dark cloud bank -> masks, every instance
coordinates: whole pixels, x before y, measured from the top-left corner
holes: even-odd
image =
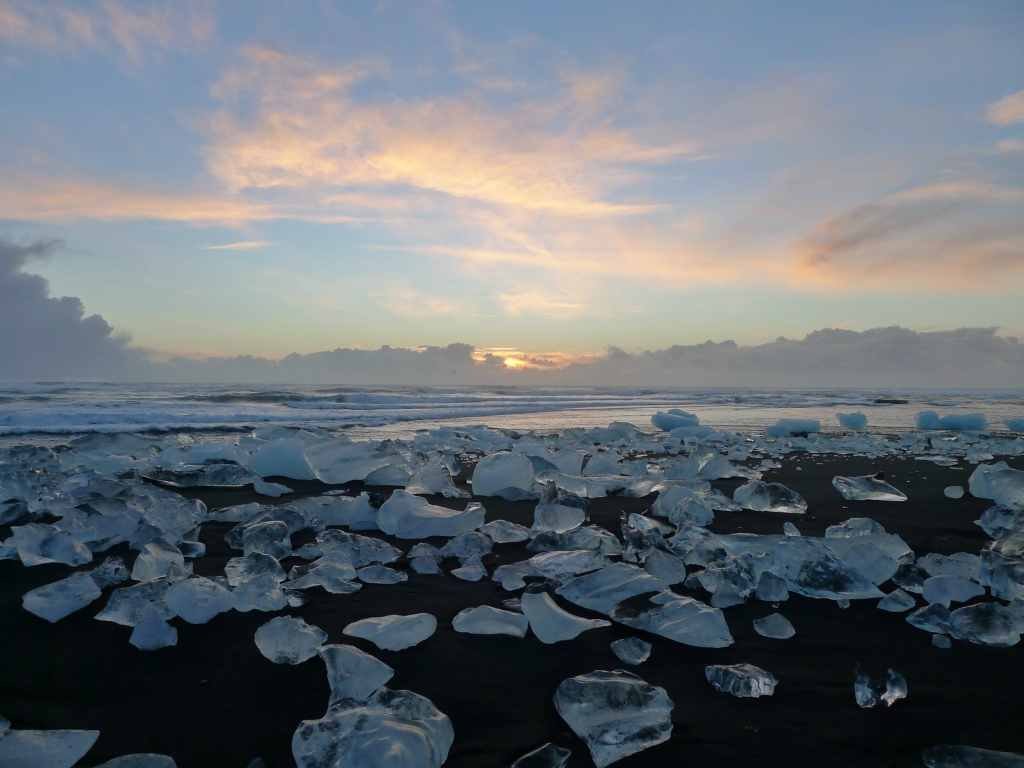
[[[340,349],[304,355],[293,354],[279,361],[247,356],[201,360],[175,359],[167,363],[152,363],[123,339],[99,315],[85,316],[81,301],[73,297],[51,298],[46,279],[23,271],[30,259],[48,256],[60,243],[43,241],[22,246],[0,239],[0,381],[99,380],[113,382],[162,382],[273,384],[497,384],[788,387],[888,387],[1019,389],[1024,381],[1024,347],[1017,339],[997,336],[995,328],[963,328],[952,331],[921,333],[898,327],[878,328],[862,332],[833,329],[818,330],[799,340],[781,338],[759,346],[740,346],[730,341],[632,353],[614,347],[591,362],[574,364],[560,370],[507,370],[498,357],[476,362],[471,345],[459,344],[415,350],[385,347],[377,350]]]

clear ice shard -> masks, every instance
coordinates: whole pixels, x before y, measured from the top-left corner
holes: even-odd
[[[666,552],[654,550],[646,558],[644,564],[644,570],[668,586],[683,582],[687,579],[686,567],[682,560]]]
[[[513,763],[511,768],[564,768],[572,754],[571,750],[559,747],[550,743],[548,743],[522,756]]]
[[[531,492],[533,484],[533,466],[529,458],[523,455],[504,452],[498,452],[485,457],[476,465],[472,479],[473,494],[477,496],[494,496],[507,489],[514,489],[527,493]]]
[[[473,557],[482,557],[492,552],[493,548],[493,540],[484,533],[474,531],[457,535],[448,541],[437,553],[440,558],[456,557],[463,563]]]
[[[702,500],[694,498],[684,498],[668,512],[668,519],[672,524],[679,525],[690,523],[701,526],[710,526],[714,521],[714,512],[710,505]]]
[[[426,499],[399,489],[378,509],[377,523],[381,530],[389,534],[405,539],[425,538],[433,536],[453,536],[475,530],[484,523],[485,510],[478,502],[471,502],[461,511],[429,504]]]
[[[150,753],[139,753],[137,754],[125,755],[103,763],[95,768],[177,768],[175,761],[169,756]]]
[[[783,531],[785,536],[800,536],[801,534],[798,528],[792,523],[787,521],[783,525]]]
[[[426,556],[413,558],[410,562],[410,566],[414,572],[423,575],[440,575],[443,573],[438,563],[434,558]]]
[[[277,498],[283,495],[289,494],[295,492],[290,487],[277,483],[267,482],[258,478],[253,481],[254,490],[257,494],[273,498]]]
[[[930,604],[941,604],[948,608],[951,602],[964,602],[978,596],[985,594],[985,589],[978,584],[958,576],[945,575],[931,577],[925,580],[923,586],[923,597]]]
[[[90,604],[101,596],[101,591],[88,573],[78,572],[64,579],[39,587],[28,592],[23,597],[23,607],[28,611],[52,623]]]
[[[276,617],[260,627],[255,634],[255,642],[263,656],[275,663],[295,665],[303,662],[317,655],[317,650],[327,639],[327,633],[314,625],[310,625],[301,618],[289,617]]]
[[[488,575],[486,569],[482,564],[479,557],[474,556],[469,558],[458,568],[452,570],[450,574],[462,580],[474,582],[482,579]]]
[[[604,620],[587,619],[570,614],[559,607],[548,593],[543,591],[536,593],[524,593],[520,599],[523,613],[535,635],[542,643],[549,644],[573,639],[583,632],[592,629],[610,626],[611,622]]]
[[[247,526],[243,529],[242,540],[243,555],[247,555],[257,552],[268,554],[280,560],[292,554],[288,525],[280,520],[269,520]]]
[[[567,679],[558,686],[554,698],[556,710],[577,736],[586,743],[597,768],[602,768],[616,761],[668,740],[672,733],[671,712],[674,706],[664,689],[649,684],[637,675],[621,670],[609,671],[597,670],[592,672]]]
[[[872,678],[865,673],[859,663],[855,671],[855,679],[854,690],[857,703],[861,708],[871,708],[877,705],[880,701],[891,707],[897,700],[907,697],[907,684],[905,679],[899,672],[890,668],[884,678]]]
[[[931,641],[934,646],[945,649],[950,648],[952,644],[950,639],[948,636],[940,634],[934,634]]]
[[[698,647],[726,647],[734,643],[721,609],[708,606],[692,598],[680,596],[670,591],[665,591],[654,595],[642,594],[619,602],[609,614],[613,620],[624,625],[651,632],[683,644]]]
[[[143,651],[149,651],[176,645],[178,637],[177,629],[168,624],[152,602],[146,602],[141,608],[135,621],[134,628],[129,640],[130,644]]]
[[[231,587],[237,587],[262,574],[270,574],[277,582],[285,582],[286,576],[283,569],[275,558],[266,554],[257,552],[240,558],[231,558],[225,566],[225,574]]]
[[[778,483],[769,484],[759,480],[751,480],[736,489],[733,497],[736,502],[742,505],[744,509],[761,512],[771,512],[791,514],[804,514],[807,509],[807,503],[802,496]]]
[[[615,535],[606,530],[595,525],[583,525],[570,531],[560,534],[549,532],[536,534],[526,546],[527,551],[546,551],[587,549],[601,552],[608,555],[621,554],[623,548],[621,543]]]
[[[438,623],[435,617],[425,612],[411,615],[391,615],[369,618],[348,624],[343,631],[345,635],[369,640],[382,650],[398,651],[417,645],[434,634]]]
[[[837,413],[836,415],[841,427],[845,429],[862,430],[868,425],[868,417],[860,411],[851,413]]]
[[[947,498],[956,499],[961,499],[964,495],[964,488],[958,485],[956,486],[949,486],[944,489],[944,494]]]
[[[779,602],[788,600],[789,594],[784,580],[769,571],[764,571],[759,578],[755,594],[756,598],[761,601],[770,602]]]
[[[885,595],[870,581],[840,558],[836,552],[820,541],[803,537],[783,537],[775,547],[773,572],[785,581],[788,590],[810,597],[833,599],[860,599],[881,598]]]
[[[1024,768],[1024,755],[1013,753],[995,751],[968,746],[950,745],[940,745],[925,749],[922,755],[923,762],[926,768]]]
[[[747,663],[741,663],[733,665],[710,665],[705,668],[705,674],[707,679],[717,690],[744,698],[754,698],[773,695],[775,687],[778,681],[769,672]]]
[[[525,637],[529,626],[529,619],[523,614],[498,609],[484,605],[479,607],[465,609],[455,616],[452,623],[455,631],[462,633],[480,635],[493,635],[500,634],[521,638]]]
[[[930,632],[944,634],[950,632],[950,612],[947,607],[940,604],[930,604],[914,611],[907,616],[907,622],[920,629]]]
[[[394,691],[382,686],[364,702],[353,707],[333,707],[323,719],[301,722],[292,739],[293,757],[298,768],[438,768],[445,762],[454,739],[454,731],[449,718],[439,711],[429,699],[409,691]]]
[[[99,736],[100,731],[74,730],[10,730],[0,741],[0,766],[7,768],[72,768],[91,748]]]
[[[903,612],[911,609],[916,606],[916,602],[913,597],[901,589],[898,588],[877,603],[877,608],[894,613]]]
[[[330,706],[346,700],[364,701],[393,677],[394,669],[372,656],[350,645],[333,644],[321,646],[317,651],[327,666],[328,681],[331,689]]]
[[[559,497],[558,490],[554,482],[549,482],[544,484],[539,501],[534,511],[534,522],[531,528],[531,534],[548,533],[560,534],[568,532],[580,526],[586,519],[586,509],[585,505],[578,506],[574,503],[561,503],[568,501],[577,502],[575,498]]]
[[[371,584],[394,584],[406,581],[408,580],[408,574],[382,565],[371,565],[357,570],[357,576],[361,582]]]
[[[220,613],[228,611],[235,607],[235,600],[233,594],[213,580],[201,577],[185,579],[174,584],[166,591],[165,599],[167,606],[176,614],[186,621],[193,624],[204,624]]]
[[[639,665],[646,661],[650,656],[652,648],[651,644],[635,636],[618,640],[611,643],[610,647],[614,654],[624,663],[631,665]]]
[[[455,486],[453,482],[448,468],[441,459],[436,459],[419,468],[408,480],[405,487],[406,493],[421,495],[441,495],[447,498],[470,498],[471,494],[467,489]]]
[[[643,593],[662,592],[665,588],[665,584],[638,567],[627,563],[617,563],[601,570],[573,578],[558,589],[557,593],[576,605],[608,615],[623,600]]]
[[[978,498],[992,499],[997,505],[1015,511],[1024,511],[1024,471],[1009,468],[1004,460],[993,465],[979,465],[969,479],[969,489],[972,495]]]
[[[763,618],[755,620],[753,624],[755,631],[761,636],[778,639],[787,639],[795,635],[795,630],[790,621],[780,614],[776,613]]]
[[[143,608],[151,603],[165,620],[173,618],[175,614],[167,607],[164,596],[169,586],[164,579],[137,584],[133,586],[114,590],[104,609],[95,616],[97,620],[108,621],[126,626],[134,626]]]
[[[1020,639],[1020,632],[1013,615],[1009,609],[996,602],[983,602],[961,608],[951,612],[949,621],[950,633],[954,638],[986,646],[1003,647],[1016,645]]]
[[[162,538],[157,538],[144,545],[133,566],[132,578],[137,581],[146,581],[166,576],[172,565],[177,564],[184,567],[184,557],[179,549]]]
[[[574,576],[599,570],[612,565],[611,561],[603,554],[588,550],[576,550],[574,551],[556,551],[541,553],[533,556],[529,562],[537,574],[564,582]]]
[[[833,478],[832,484],[846,500],[866,500],[900,502],[907,500],[907,496],[894,487],[884,481],[884,477],[879,474],[871,476],[849,477],[837,476]]]
[[[268,612],[280,610],[288,606],[288,599],[276,578],[269,573],[263,573],[247,581],[232,592],[235,599],[235,609],[240,612],[247,612],[253,610]]]
[[[479,531],[490,537],[494,543],[514,543],[528,540],[530,537],[530,529],[520,525],[515,524],[505,520],[499,519],[480,526]]]

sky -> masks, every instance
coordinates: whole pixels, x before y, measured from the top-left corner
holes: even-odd
[[[896,326],[925,340],[970,327],[995,340],[1024,336],[1024,10],[1019,2],[960,3],[516,2],[60,2],[0,0],[0,282],[7,339],[8,377],[93,371],[66,361],[81,358],[156,361],[252,356],[273,360],[343,348],[443,348],[462,343],[481,366],[550,371],[710,342],[762,348],[829,328],[861,333]],[[1000,348],[1019,362],[1013,341]]]

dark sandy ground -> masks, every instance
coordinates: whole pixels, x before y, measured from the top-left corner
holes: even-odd
[[[305,607],[285,610],[323,628],[332,642],[357,644],[397,670],[389,686],[424,694],[452,719],[456,738],[447,766],[507,766],[520,755],[548,741],[573,749],[572,766],[592,765],[586,749],[557,715],[551,698],[562,679],[594,670],[623,668],[608,643],[635,634],[654,644],[649,662],[630,670],[666,690],[674,703],[672,740],[617,763],[623,766],[920,766],[922,749],[943,742],[1024,753],[1023,645],[1002,650],[956,642],[948,651],[931,646],[931,635],[906,624],[905,615],[880,612],[873,601],[856,601],[845,611],[832,602],[793,596],[778,610],[793,622],[797,635],[789,640],[765,639],[754,632],[751,621],[774,612],[770,604],[753,601],[724,612],[736,643],[727,649],[697,649],[621,626],[589,631],[575,640],[548,646],[533,638],[456,634],[450,621],[462,609],[483,604],[498,606],[511,595],[489,580],[475,583],[413,574],[408,582],[392,586],[366,585],[356,595],[334,596],[314,588]],[[127,643],[132,629],[94,620],[111,590],[92,605],[52,625],[21,609],[24,592],[68,575],[66,565],[23,567],[18,561],[0,561],[0,711],[17,728],[98,728],[100,737],[82,765],[93,765],[132,751],[172,755],[180,766],[244,766],[259,756],[271,767],[292,765],[290,738],[301,720],[322,717],[330,694],[324,666],[316,657],[298,666],[275,665],[261,656],[253,640],[256,629],[276,614],[228,612],[199,627],[176,619],[178,646],[142,653]],[[850,517],[871,517],[904,539],[920,557],[928,553],[978,552],[987,537],[973,522],[991,503],[968,496],[956,501],[942,496],[945,485],[966,485],[971,468],[956,470],[924,462],[804,456],[765,476],[799,492],[810,502],[807,516],[717,512],[715,532],[779,533],[787,519],[812,536]],[[438,618],[437,634],[413,649],[392,653],[341,634],[346,624],[368,616],[430,612]],[[704,679],[704,665],[749,662],[770,671],[780,681],[772,698],[740,699],[715,691]],[[891,708],[859,709],[853,697],[854,668],[859,661],[873,675],[894,667],[908,679],[909,696]],[[829,483],[835,474],[858,475],[882,471],[911,498],[907,503],[845,502]],[[233,555],[221,538],[231,524],[203,525],[207,556],[194,562],[198,574],[219,576]],[[591,502],[591,520],[618,533],[620,512],[646,510],[654,497],[643,499],[606,498]],[[484,499],[488,520],[503,518],[530,525],[534,503]],[[213,508],[260,499],[244,490],[192,492]],[[532,554],[518,544],[500,546],[484,561],[489,570]],[[322,492],[326,485],[285,481],[303,496]],[[121,555],[130,568],[136,554],[122,544],[107,553]],[[713,483],[730,495],[739,480]],[[432,502],[461,508],[466,502],[431,498]],[[407,550],[412,543],[381,536]],[[591,613],[564,603],[577,615]]]

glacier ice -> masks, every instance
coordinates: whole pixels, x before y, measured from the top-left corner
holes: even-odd
[[[925,580],[923,586],[923,597],[929,604],[938,603],[948,608],[951,602],[964,602],[978,596],[985,594],[985,589],[976,583],[953,575],[942,575],[931,577]]]
[[[758,600],[766,602],[779,602],[788,600],[789,596],[785,581],[769,571],[764,571],[759,578],[756,589],[755,595]]]
[[[809,597],[836,599],[842,598],[857,599],[882,598],[883,594],[874,584],[845,562],[831,549],[822,542],[802,537],[785,537],[777,543],[774,553],[774,573],[785,580],[788,590]]]
[[[242,535],[242,546],[243,554],[247,555],[258,552],[270,555],[279,560],[289,557],[292,553],[288,524],[278,520],[269,520],[244,527]]]
[[[573,639],[583,632],[591,629],[611,626],[611,621],[586,619],[572,615],[560,608],[547,592],[527,593],[520,598],[522,611],[535,635],[542,643],[549,644]]]
[[[926,768],[1024,768],[1024,755],[1015,753],[1001,752],[967,746],[951,745],[939,745],[924,750],[922,758]]]
[[[258,494],[269,497],[276,498],[288,494],[295,492],[290,488],[282,484],[269,482],[256,478],[253,483],[254,491]]]
[[[408,574],[382,565],[370,565],[362,568],[357,571],[357,577],[361,582],[369,584],[394,584],[406,581],[408,580]]]
[[[303,618],[285,617],[276,617],[257,629],[255,636],[255,642],[263,656],[275,663],[295,665],[303,662],[317,655],[317,650],[327,639],[327,633],[314,625],[310,625]]]
[[[129,640],[130,644],[141,650],[148,651],[176,645],[178,637],[176,628],[170,626],[152,602],[145,602],[139,610],[134,622],[134,628]]]
[[[31,590],[23,596],[23,605],[24,609],[52,623],[90,604],[101,596],[101,591],[89,574],[82,572],[78,572],[64,579]]]
[[[563,582],[574,576],[606,568],[613,563],[603,554],[589,550],[575,550],[573,551],[557,551],[541,553],[530,558],[529,562],[537,574]]]
[[[433,635],[437,626],[437,619],[429,613],[420,613],[408,615],[391,615],[369,618],[350,623],[342,630],[345,635],[369,640],[382,650],[398,651],[417,645]]]
[[[821,426],[820,421],[812,419],[779,418],[775,425],[765,427],[765,434],[770,437],[785,437],[791,435],[802,433],[810,434],[820,432]]]
[[[486,605],[465,609],[455,616],[452,623],[455,631],[468,634],[485,635],[503,634],[521,638],[525,637],[529,624],[528,618],[522,614],[498,609]]]
[[[879,609],[891,612],[903,612],[911,609],[916,606],[916,602],[913,597],[901,589],[897,588],[876,604]]]
[[[930,604],[914,611],[907,616],[907,622],[916,627],[929,632],[943,634],[950,632],[950,612],[948,608],[940,604]]]
[[[528,551],[544,551],[588,549],[601,552],[607,555],[621,554],[623,549],[621,542],[614,534],[596,525],[584,525],[560,534],[552,532],[539,533],[534,536],[526,547]]]
[[[655,550],[645,557],[644,567],[645,571],[669,586],[683,582],[687,579],[686,567],[682,560],[666,552]]]
[[[634,565],[626,563],[616,563],[601,570],[576,577],[566,583],[558,589],[557,593],[576,605],[605,614],[610,614],[617,604],[628,598],[644,593],[661,592],[665,589],[664,583]]]
[[[761,636],[778,639],[787,639],[795,635],[795,630],[790,621],[780,614],[776,613],[763,618],[755,620],[753,624],[755,631]]]
[[[638,629],[646,630],[683,644],[698,647],[726,647],[732,644],[733,640],[721,610],[688,597],[680,596],[670,591],[665,591],[654,595],[642,594],[620,601],[609,614],[615,622]]]
[[[437,552],[441,558],[457,557],[462,563],[473,557],[480,558],[492,552],[493,548],[493,540],[484,533],[473,531],[460,534],[452,538]]]
[[[426,556],[421,556],[411,559],[410,566],[414,572],[423,575],[441,575],[443,572],[438,563],[434,558]]]
[[[947,498],[956,499],[962,498],[964,495],[964,487],[957,485],[949,486],[945,488],[943,493]]]
[[[307,445],[304,451],[304,457],[318,479],[327,484],[342,484],[357,480],[363,480],[373,471],[401,459],[378,446],[355,443],[344,437],[335,437]]]
[[[705,668],[705,674],[708,681],[718,690],[737,697],[754,698],[773,695],[777,682],[776,678],[766,671],[748,663],[740,663],[732,665],[710,665]]]
[[[258,576],[269,573],[277,582],[283,582],[286,577],[284,572],[278,561],[273,557],[263,553],[255,552],[243,557],[230,559],[225,566],[225,574],[231,587],[237,587]]]
[[[861,708],[871,708],[877,705],[880,701],[891,707],[894,702],[907,696],[907,683],[903,676],[894,669],[889,669],[885,678],[872,678],[864,672],[860,664],[856,664],[854,689],[856,702]]]
[[[232,593],[213,580],[202,577],[195,577],[182,580],[172,585],[165,594],[165,600],[168,607],[184,620],[193,624],[204,624],[220,613],[228,611],[235,607],[235,600]]]
[[[486,568],[482,564],[478,556],[473,556],[466,559],[459,568],[453,569],[450,573],[457,578],[466,581],[479,581],[487,576]]]
[[[98,620],[108,621],[126,626],[134,626],[143,608],[151,603],[165,620],[173,618],[175,614],[167,607],[164,597],[169,585],[164,579],[155,581],[143,582],[130,587],[114,590],[105,607],[94,617]]]
[[[501,495],[509,489],[527,494],[532,493],[533,483],[533,467],[529,459],[523,455],[503,452],[487,455],[476,465],[472,479],[473,494],[477,496],[490,496]]]
[[[332,644],[319,647],[317,651],[326,664],[329,684],[331,689],[330,706],[346,700],[364,701],[393,677],[395,669],[353,646],[340,644]]]
[[[952,644],[950,639],[948,636],[941,634],[933,634],[931,642],[934,646],[945,649],[950,648]]]
[[[630,665],[640,665],[649,658],[653,645],[636,637],[630,637],[615,641],[610,644],[611,649],[616,656],[623,662]]]
[[[804,514],[807,509],[807,503],[802,496],[778,483],[767,484],[759,480],[751,480],[734,491],[734,500],[746,509],[762,512],[773,512],[791,514]]]
[[[409,479],[405,487],[406,493],[422,495],[442,495],[446,498],[470,498],[472,494],[467,489],[455,486],[453,482],[448,468],[440,458],[426,464],[415,472]]]
[[[1003,647],[1016,645],[1020,639],[1020,630],[1010,610],[996,602],[983,602],[960,608],[950,613],[949,623],[951,635],[957,639],[988,646]]]
[[[247,581],[233,590],[232,594],[235,600],[235,610],[242,612],[257,610],[267,612],[281,610],[289,604],[287,596],[276,578],[269,573],[263,573]]]
[[[405,539],[424,538],[432,536],[453,536],[475,530],[484,523],[485,510],[478,502],[471,502],[461,511],[429,504],[425,499],[400,489],[394,491],[391,496],[378,510],[377,523],[383,532]]]
[[[977,413],[971,414],[950,414],[941,417],[934,411],[926,411],[915,414],[915,424],[919,430],[983,430],[987,428],[987,420],[984,414]]]
[[[1024,471],[1013,469],[1008,466],[1004,460],[993,465],[979,464],[969,479],[969,489],[972,495],[978,498],[990,499],[1000,506],[1013,511],[1024,511]]]
[[[262,478],[276,476],[299,480],[312,480],[317,477],[304,456],[305,445],[302,440],[295,438],[284,438],[265,443],[258,447],[248,462],[249,469],[256,473]]]
[[[505,520],[499,519],[485,524],[479,527],[479,531],[487,535],[495,543],[513,543],[525,541],[530,538],[530,529],[520,525],[515,524]]]
[[[320,553],[324,556],[330,555],[342,558],[356,568],[376,563],[383,564],[394,562],[403,556],[401,550],[382,540],[377,538],[348,533],[333,528],[316,534]]]
[[[611,671],[597,670],[564,680],[557,688],[554,698],[556,710],[577,736],[586,743],[597,768],[602,768],[616,761],[666,741],[671,737],[672,727],[670,714],[674,706],[664,689],[651,685],[636,675],[620,670]]]
[[[868,417],[863,413],[858,411],[850,413],[837,413],[836,416],[841,427],[845,429],[862,430],[868,425]]]
[[[99,736],[99,731],[81,730],[17,730],[11,729],[0,741],[0,766],[7,768],[72,768],[91,748]]]
[[[534,522],[531,528],[531,534],[549,532],[558,534],[568,532],[580,526],[586,519],[586,505],[576,505],[582,501],[572,497],[567,498],[564,494],[559,498],[558,490],[554,483],[544,483],[540,498],[534,512]],[[561,503],[567,501],[572,503]]]
[[[908,500],[906,495],[886,482],[879,472],[878,474],[870,476],[850,477],[837,476],[833,478],[832,484],[846,500],[866,500],[900,502]]]
[[[572,754],[571,750],[562,748],[550,743],[548,743],[522,756],[513,763],[511,768],[564,768]]]
[[[699,419],[696,415],[677,409],[673,409],[668,412],[658,412],[651,417],[651,423],[656,428],[668,432],[681,427],[692,427],[699,426]]]
[[[352,563],[351,550],[346,549],[325,554],[308,566],[295,566],[289,574],[289,581],[284,585],[290,589],[305,589],[319,585],[332,594],[348,594],[358,591],[362,586],[353,581],[357,576],[356,568]]]
[[[145,545],[133,565],[132,578],[137,581],[145,581],[166,576],[172,565],[177,564],[184,567],[184,557],[179,549],[162,538],[156,538]]]

